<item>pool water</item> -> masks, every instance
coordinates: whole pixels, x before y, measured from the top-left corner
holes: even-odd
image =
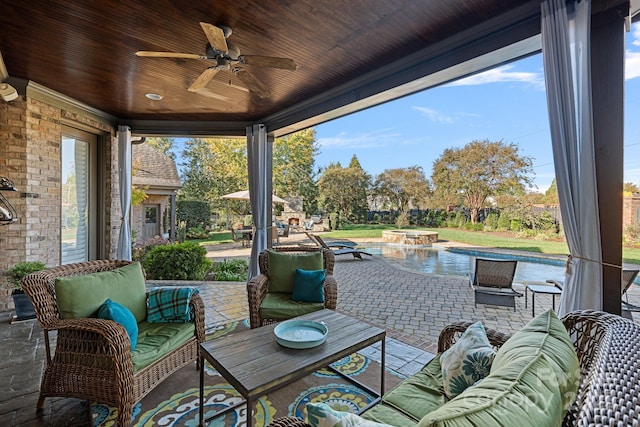
[[[450,252],[437,245],[419,248],[411,247],[403,247],[396,245],[389,245],[368,243],[359,245],[358,248],[391,260],[401,266],[409,269],[432,274],[445,275],[466,276],[474,267],[474,255]],[[518,260],[514,282],[531,281],[544,282],[548,279],[564,280],[565,266],[557,260],[548,260],[555,265],[538,262]],[[483,254],[478,257],[492,258]]]

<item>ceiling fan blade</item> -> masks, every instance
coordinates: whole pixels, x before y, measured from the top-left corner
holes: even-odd
[[[246,84],[250,91],[254,93],[261,98],[266,98],[270,96],[270,92],[268,88],[260,81],[254,76],[246,70],[241,68],[237,68],[233,71],[241,81]]]
[[[168,52],[141,51],[137,51],[135,54],[140,57],[147,57],[170,58],[174,58],[195,59],[207,59],[205,55],[184,53]]]
[[[199,22],[208,40],[210,45],[216,50],[225,54],[226,55],[229,51],[224,33],[222,29],[214,25],[204,22]]]
[[[297,70],[297,65],[293,59],[287,58],[272,57],[268,56],[250,55],[242,55],[240,58],[241,62],[245,64],[266,67],[277,68],[291,70]]]
[[[205,69],[191,85],[187,90],[191,92],[196,92],[204,88],[210,81],[219,71],[216,67],[211,67],[206,69]]]

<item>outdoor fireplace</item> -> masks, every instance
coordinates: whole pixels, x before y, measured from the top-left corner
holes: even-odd
[[[298,217],[291,217],[288,219],[288,223],[290,227],[297,227],[300,225],[300,221]]]

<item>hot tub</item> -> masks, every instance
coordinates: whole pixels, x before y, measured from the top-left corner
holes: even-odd
[[[438,233],[433,231],[407,230],[388,230],[382,232],[382,236],[383,242],[393,244],[412,246],[430,246],[438,240]]]

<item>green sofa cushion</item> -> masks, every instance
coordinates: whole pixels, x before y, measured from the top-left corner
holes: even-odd
[[[148,366],[156,360],[176,349],[195,335],[195,326],[193,322],[185,323],[151,323],[144,321],[138,324],[138,336],[136,348],[132,353],[132,358],[134,371],[136,372]]]
[[[414,425],[427,414],[442,406],[447,400],[442,385],[442,370],[440,362],[441,355],[439,353],[417,373],[403,381],[393,389],[384,395],[381,404],[375,406],[363,414],[364,418],[380,422],[404,426]],[[393,420],[402,420],[402,422]]]
[[[147,316],[145,280],[139,261],[129,265],[108,271],[65,277],[57,278],[54,283],[58,308],[61,318],[70,319],[96,317],[100,306],[108,299],[121,304],[131,310],[137,322],[143,321]]]
[[[473,426],[480,425],[525,427],[530,426],[552,426],[561,425],[567,408],[576,395],[580,376],[578,360],[571,340],[563,325],[553,311],[549,310],[533,319],[524,328],[509,339],[499,350],[493,362],[490,375],[441,407],[425,416],[419,423],[418,427],[443,426]]]
[[[291,300],[291,294],[285,293],[267,293],[261,304],[259,311],[261,318],[268,319],[287,319],[320,310],[324,308],[324,303],[314,303],[295,301]]]
[[[267,253],[268,271],[269,281],[267,287],[267,292],[284,293],[292,294],[295,284],[295,273],[297,268],[308,270],[321,270],[324,268],[323,263],[323,256],[321,251],[315,251],[310,253],[300,254],[291,254],[278,252],[270,250]]]

